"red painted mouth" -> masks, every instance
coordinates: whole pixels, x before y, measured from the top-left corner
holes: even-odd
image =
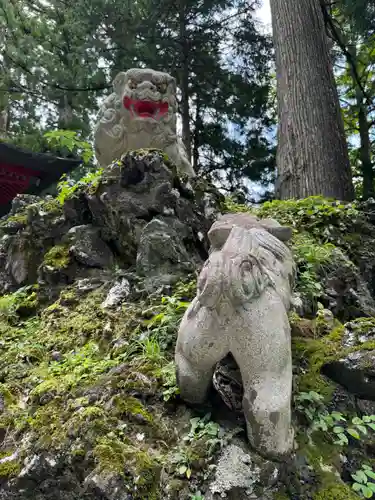
[[[159,119],[168,113],[168,103],[160,101],[136,100],[125,96],[123,100],[123,106],[131,112],[133,117],[135,116],[143,118],[150,118]]]

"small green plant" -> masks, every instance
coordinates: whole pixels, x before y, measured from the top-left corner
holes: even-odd
[[[320,282],[318,273],[323,269],[329,266],[335,246],[330,243],[321,244],[316,242],[308,235],[302,233],[294,236],[292,242],[292,248],[295,260],[298,266],[298,271],[297,290],[316,305],[317,301],[322,294],[323,290],[323,286]]]
[[[208,445],[208,454],[211,455],[217,446],[217,445],[222,446],[223,442],[222,436],[219,437],[220,427],[217,423],[210,421],[211,414],[207,413],[203,418],[197,417],[190,419],[191,428],[189,433],[183,437],[184,442],[190,443],[195,440],[206,438],[206,445]]]
[[[25,313],[28,311],[33,312],[37,305],[37,296],[35,290],[35,286],[29,285],[21,288],[12,294],[3,295],[0,299],[0,318],[6,319],[9,323],[16,322],[19,318],[19,313]]]
[[[168,401],[173,398],[180,393],[176,380],[176,373],[175,366],[174,362],[170,362],[161,369],[161,375],[163,379],[163,400],[167,402]]]
[[[167,297],[162,297],[161,304],[147,309],[142,314],[145,318],[144,323],[147,327],[147,328],[158,341],[163,350],[170,348],[175,339],[175,335],[183,315],[190,304],[190,302],[181,300],[175,296]]]
[[[191,495],[190,500],[204,500],[204,496],[202,495],[200,491],[197,491],[197,492]]]
[[[298,393],[295,397],[295,407],[300,413],[304,414],[310,423],[319,422],[321,417],[324,413],[325,409],[324,400],[323,396],[314,391],[310,391],[308,392],[302,392]]]
[[[359,434],[367,435],[369,428],[374,431],[375,429],[375,414],[370,416],[364,416],[361,420],[358,416],[351,419],[351,427],[345,427],[342,425],[336,425],[333,427],[333,431],[336,435],[337,439],[334,443],[341,445],[348,444],[348,439],[346,434],[348,434],[356,439],[360,439],[361,435]],[[345,418],[341,416],[341,421],[346,422]]]
[[[102,167],[97,169],[97,170],[86,173],[77,183],[74,179],[68,178],[66,174],[62,176],[60,181],[57,186],[58,194],[57,199],[62,206],[65,201],[70,198],[78,191],[83,188],[95,191],[101,178],[103,171]]]
[[[189,433],[183,437],[182,442],[172,453],[169,461],[174,467],[177,474],[190,478],[192,474],[192,462],[197,458],[194,450],[195,446],[199,443],[203,444],[205,457],[211,456],[216,446],[224,443],[223,439],[219,437],[221,429],[217,423],[210,421],[210,415],[208,412],[203,418],[197,417],[190,419],[190,425],[191,425]]]
[[[190,479],[192,472],[191,464],[194,459],[194,455],[189,448],[180,448],[174,452],[170,457],[170,462],[174,467],[176,473],[181,476],[185,476]]]
[[[372,468],[368,465],[363,464],[361,469],[357,471],[351,475],[355,482],[352,485],[353,490],[355,491],[365,498],[372,498],[375,493],[375,474]]]
[[[375,415],[365,416],[363,418],[353,417],[349,424],[341,412],[328,412],[323,402],[324,398],[319,394],[313,391],[299,393],[295,398],[296,409],[305,416],[310,423],[312,431],[319,430],[329,433],[334,443],[341,446],[349,444],[348,435],[356,439],[360,439],[361,435],[367,435],[369,429],[375,431]]]

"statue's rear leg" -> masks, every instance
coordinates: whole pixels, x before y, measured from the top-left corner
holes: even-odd
[[[284,306],[275,293],[267,291],[258,300],[253,302],[248,310],[242,312],[243,316],[248,318],[248,335],[240,338],[241,349],[232,351],[240,368],[244,386],[243,407],[247,425],[248,437],[251,445],[262,454],[269,456],[281,456],[290,452],[293,445],[293,434],[291,424],[292,368],[290,334],[290,329],[287,315]]]
[[[246,420],[248,439],[253,448],[265,456],[269,456],[280,457],[291,452],[293,445],[293,431],[291,425],[291,385],[289,373],[286,373],[277,378],[270,378],[264,377],[263,381],[244,387],[243,407]]]

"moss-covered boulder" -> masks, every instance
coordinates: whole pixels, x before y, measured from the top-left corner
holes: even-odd
[[[361,318],[346,324],[341,341],[341,352],[336,359],[326,363],[322,368],[322,372],[333,380],[339,383],[351,393],[363,399],[375,401],[375,318]]]
[[[53,288],[59,289],[58,285],[71,283],[78,278],[87,278],[93,274],[92,268],[111,270],[118,269],[134,270],[143,276],[150,278],[148,288],[157,289],[160,283],[172,283],[193,270],[205,260],[208,250],[207,231],[219,212],[223,198],[213,186],[201,179],[186,179],[177,175],[176,170],[162,152],[143,150],[129,153],[106,170],[105,174],[89,174],[86,178],[72,186],[66,180],[60,184],[60,192],[57,200],[50,197],[45,199],[17,197],[14,201],[11,213],[0,221],[0,291],[15,291],[17,287],[38,282],[43,287],[49,288],[47,295],[55,298]]]
[[[220,207],[223,211],[255,211],[222,199],[203,179],[179,179],[161,152],[140,152],[130,155],[112,166],[107,176],[93,175],[73,188],[63,184],[58,200],[31,200],[34,207],[22,204],[1,222],[0,262],[9,263],[9,249],[21,240],[37,247],[25,272],[26,285],[17,284],[10,267],[0,269],[0,282],[5,283],[0,300],[0,500],[103,500],[144,499],[207,500],[218,493],[218,468],[235,444],[243,450],[238,484],[234,484],[235,469],[225,492],[229,498],[255,497],[270,500],[360,498],[354,489],[365,473],[367,483],[373,484],[375,457],[374,420],[372,403],[357,398],[324,374],[324,366],[361,350],[372,353],[372,291],[369,266],[365,269],[358,239],[363,228],[370,242],[373,221],[356,204],[342,204],[320,198],[268,203],[255,210],[256,216],[273,218],[293,228],[291,247],[298,265],[295,308],[291,313],[294,381],[293,415],[296,434],[295,450],[289,461],[276,464],[259,458],[247,445],[242,419],[230,412],[213,388],[210,401],[204,408],[187,408],[179,398],[174,365],[174,348],[178,325],[195,292],[195,274],[207,254],[206,232]],[[100,246],[98,268],[76,256],[94,257],[93,240]],[[89,233],[93,238],[82,241]],[[339,255],[340,267],[334,258]]]

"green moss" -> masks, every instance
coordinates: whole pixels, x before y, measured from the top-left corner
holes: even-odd
[[[79,298],[77,295],[76,291],[73,289],[65,289],[67,290],[63,290],[60,294],[60,304],[67,306],[76,304],[79,302]]]
[[[306,432],[303,430],[297,433],[296,439],[299,447],[298,453],[302,456],[306,457],[311,465],[313,466],[314,470],[319,476],[326,472],[322,469],[328,466],[340,468],[340,448],[336,445],[328,441],[325,435],[322,431],[316,431],[311,436],[307,436]]]
[[[22,211],[6,218],[5,220],[0,223],[0,227],[3,226],[8,226],[9,224],[26,225],[28,221],[27,213],[23,211]]]
[[[54,198],[54,199],[43,200],[40,204],[41,209],[46,212],[50,215],[61,215],[62,213],[62,209],[61,205],[58,200]]]
[[[0,317],[6,318],[9,322],[16,322],[20,316],[23,317],[29,316],[35,313],[39,303],[37,294],[38,286],[36,285],[22,287],[17,292],[0,297]]]
[[[340,479],[337,479],[337,482],[325,486],[321,489],[313,496],[313,500],[358,500],[359,497],[353,491],[350,487],[344,484],[338,484]]]
[[[343,483],[338,475],[335,471],[339,471],[341,468],[340,447],[328,441],[324,433],[320,431],[314,432],[310,437],[302,430],[296,437],[299,447],[298,454],[304,457],[313,468],[316,475],[318,484],[317,492],[313,496],[314,500],[332,500],[357,499],[358,497],[354,493],[349,486]]]
[[[44,256],[43,264],[54,268],[58,270],[63,269],[69,266],[71,260],[69,252],[69,246],[58,245],[51,248]]]
[[[375,318],[373,317],[365,317],[361,318],[357,318],[353,320],[350,322],[351,328],[353,331],[357,331],[358,335],[367,334],[373,331],[374,331],[375,334]]]
[[[303,337],[293,337],[292,344],[293,357],[298,365],[303,365],[304,369],[297,378],[297,384],[299,392],[308,392],[312,390],[319,393],[324,396],[326,401],[329,400],[336,385],[320,374],[321,369],[325,363],[341,359],[354,352],[367,350],[371,351],[375,350],[375,340],[370,340],[351,347],[345,348],[342,347],[342,338],[345,331],[344,326],[335,320],[335,326],[331,332],[321,338],[317,337],[313,338]],[[364,323],[364,330],[371,331],[374,323],[372,318],[366,318],[357,320],[353,323],[358,325],[358,335],[361,331],[360,324]],[[305,321],[292,314],[292,331],[302,332],[295,326]]]
[[[246,213],[246,212],[250,213],[254,210],[251,207],[244,204],[240,204],[235,202],[229,197],[225,197],[222,203],[220,208],[223,213],[233,213],[237,212]]]
[[[312,390],[324,396],[326,400],[329,400],[335,388],[335,384],[331,383],[320,374],[321,367],[330,360],[334,360],[341,357],[343,351],[341,345],[341,339],[344,332],[344,325],[338,324],[329,335],[322,338],[316,339],[298,337],[292,338],[292,348],[293,356],[297,363],[307,365],[303,372],[298,376],[297,383],[299,392],[308,392]]]
[[[1,463],[0,464],[0,478],[11,478],[17,476],[21,470],[21,465],[20,461],[18,457],[15,458]],[[13,453],[9,452],[5,453],[0,453],[0,459],[4,459],[4,458],[12,456]]]
[[[100,440],[92,452],[98,463],[98,468],[101,473],[107,474],[111,474],[115,473],[127,479],[131,478],[133,483],[133,493],[132,498],[137,499],[144,499],[146,494],[148,498],[160,498],[157,493],[159,478],[161,467],[159,457],[152,456],[149,452],[141,449],[141,444],[137,447],[131,445],[112,438],[105,437]]]
[[[129,416],[134,416],[138,417],[139,416],[143,419],[148,422],[152,422],[152,417],[140,401],[134,397],[120,398],[122,397],[115,397],[113,403],[120,415],[125,414]]]
[[[156,499],[162,496],[159,481],[161,463],[168,465],[168,451],[178,445],[178,436],[174,429],[182,429],[188,422],[181,425],[180,416],[167,411],[162,398],[166,383],[172,384],[174,341],[180,320],[195,290],[195,283],[190,280],[177,285],[173,297],[149,297],[138,303],[124,304],[119,311],[107,311],[100,307],[107,293],[106,289],[98,289],[78,298],[73,287],[67,287],[55,303],[41,311],[38,316],[24,321],[18,319],[13,325],[0,316],[0,377],[3,382],[0,391],[5,401],[5,408],[0,417],[0,427],[7,430],[7,438],[17,448],[26,447],[25,452],[34,454],[45,451],[85,459],[93,471],[96,465],[101,471],[114,471],[121,474],[125,483],[133,486],[131,493],[134,499]],[[195,446],[190,446],[190,457],[199,460],[198,455],[207,451],[207,444],[198,452]],[[158,339],[172,339],[164,345]],[[146,340],[138,340],[141,334]]]
[[[273,500],[290,500],[290,497],[287,495],[281,492],[278,492],[273,495]]]

